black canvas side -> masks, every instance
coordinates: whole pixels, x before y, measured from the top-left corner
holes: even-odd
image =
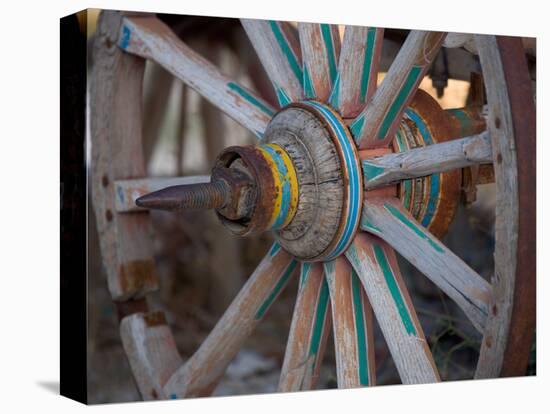
[[[85,11],[81,13],[80,25],[76,13],[60,19],[60,135],[61,227],[60,266],[61,270],[60,297],[60,394],[83,403],[87,403],[87,311],[86,248],[86,183],[85,118],[86,96],[86,18]]]

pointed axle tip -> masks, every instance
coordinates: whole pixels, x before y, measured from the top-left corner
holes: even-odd
[[[162,210],[176,212],[192,209],[215,209],[223,207],[226,203],[229,196],[229,191],[226,185],[222,182],[214,183],[200,183],[194,184],[173,186],[149,193],[138,198],[135,202],[138,207],[156,210]]]

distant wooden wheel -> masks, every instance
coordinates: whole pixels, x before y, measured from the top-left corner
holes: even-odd
[[[91,92],[93,198],[110,292],[120,311],[122,340],[143,399],[177,398],[209,395],[244,342],[294,274],[299,272],[299,288],[279,384],[280,392],[315,388],[329,329],[334,331],[338,386],[343,388],[374,385],[373,314],[377,320],[403,383],[427,383],[441,380],[399,269],[395,250],[455,301],[483,337],[475,378],[524,374],[534,327],[535,227],[535,134],[534,105],[522,45],[519,39],[490,36],[475,36],[486,86],[488,111],[487,127],[478,107],[444,112],[432,98],[417,89],[444,40],[446,33],[411,31],[378,89],[376,81],[384,29],[347,26],[341,43],[336,25],[299,23],[298,30],[285,22],[242,20],[243,25],[272,82],[281,108],[275,109],[251,91],[223,76],[215,67],[192,51],[155,16],[103,12],[98,27]],[[144,296],[158,288],[151,251],[149,214],[143,207],[178,211],[187,208],[214,208],[229,231],[243,235],[271,230],[276,241],[208,337],[190,359],[183,363],[163,314],[148,311]],[[141,100],[144,59],[154,60],[258,137],[258,146],[229,147],[220,154],[210,177],[189,177],[158,180],[146,178],[141,145]],[[497,190],[495,272],[490,284],[439,241],[453,218],[462,185],[461,168],[492,163]]]

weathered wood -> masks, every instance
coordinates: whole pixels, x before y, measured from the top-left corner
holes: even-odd
[[[130,364],[131,369],[143,399],[148,400],[165,399],[169,397],[163,392],[163,386],[181,364],[182,360],[177,350],[173,336],[162,312],[151,312],[146,314],[138,313],[127,316],[121,321],[120,328],[122,343]]]
[[[135,205],[135,200],[144,195],[161,189],[166,187],[178,185],[204,183],[210,182],[210,176],[205,175],[199,176],[171,177],[154,177],[138,179],[122,180],[118,180],[114,182],[115,202],[116,213],[124,213],[140,211],[146,211]]]
[[[289,108],[275,115],[266,132],[264,142],[278,144],[288,153],[293,161],[300,190],[297,210],[293,219],[289,225],[275,233],[277,239],[286,250],[292,252],[295,256],[312,259],[324,253],[330,245],[337,233],[342,214],[342,206],[344,202],[343,174],[338,156],[330,135],[321,120],[301,108]]]
[[[303,85],[305,98],[315,98],[325,103],[328,99],[337,76],[337,70],[338,60],[340,53],[340,39],[337,25],[306,23],[299,23],[298,26],[303,63]]]
[[[388,154],[362,160],[362,166],[364,178],[364,186],[366,190],[397,183],[401,180],[424,177],[436,173],[444,172],[475,165],[492,163],[493,155],[491,147],[491,142],[488,132],[483,133],[469,137],[431,145],[402,152]]]
[[[91,169],[92,174],[91,181],[92,201],[96,216],[102,256],[107,276],[109,291],[114,300],[121,301],[134,297],[140,297],[158,288],[158,281],[154,272],[154,263],[152,258],[151,229],[149,214],[145,212],[128,215],[117,214],[115,207],[115,192],[113,182],[119,179],[137,178],[145,176],[142,143],[142,109],[141,104],[144,61],[140,58],[125,54],[116,45],[122,16],[117,12],[103,11],[99,19],[97,33],[93,48],[94,65],[92,75],[90,91],[90,104],[91,112],[90,125],[92,158]]]
[[[330,99],[331,105],[340,112],[343,117],[350,118],[357,116],[370,100],[376,90],[378,73],[384,34],[384,29],[353,26],[346,26],[338,66],[338,75]]]
[[[303,78],[302,61],[299,41],[294,28],[287,22],[281,22],[262,20],[241,19],[242,24],[274,87],[280,105],[284,106],[293,101],[297,101],[303,98],[303,91],[302,84]]]
[[[372,309],[360,280],[346,259],[342,255],[333,261],[324,263],[325,275],[329,288],[331,303],[338,388],[351,388],[375,385],[376,381],[373,314]]]
[[[261,262],[217,324],[192,357],[174,373],[164,387],[165,394],[172,398],[192,397],[209,395],[214,389],[229,363],[237,353],[246,339],[261,320],[271,305],[286,285],[292,274],[296,264],[292,257],[275,244]]]
[[[168,26],[155,17],[133,17],[124,19],[118,44],[122,50],[155,61],[233,119],[260,137],[274,112],[273,108],[259,97],[249,90],[224,76],[215,66],[192,50],[175,35]]]
[[[361,228],[383,239],[420,271],[423,273],[454,301],[465,313],[476,328],[483,333],[492,295],[491,285],[487,282],[415,220],[409,212],[405,210],[400,201],[395,198],[370,199],[364,206]]]
[[[350,128],[360,148],[370,148],[388,145],[393,139],[401,118],[403,111],[413,97],[421,81],[440,48],[446,33],[437,32],[411,31],[381,84],[375,93],[370,103],[354,120]]]
[[[491,135],[494,156],[496,161],[494,165],[497,195],[495,217],[495,269],[492,281],[494,293],[491,304],[491,314],[484,335],[480,351],[480,356],[475,378],[492,378],[499,377],[508,338],[510,321],[512,316],[515,281],[517,269],[518,230],[518,186],[516,148],[512,115],[507,85],[496,37],[485,35],[476,35],[476,42],[479,52],[486,86],[489,109],[488,129]]]
[[[365,289],[401,379],[404,384],[439,382],[440,378],[423,332],[397,264],[395,253],[385,242],[375,237],[359,232],[345,255],[357,273]]]
[[[278,388],[279,392],[286,392],[315,389],[324,353],[327,337],[330,330],[331,320],[330,302],[328,286],[323,273],[323,267],[321,263],[312,263],[302,262],[300,276],[298,293],[289,334]]]

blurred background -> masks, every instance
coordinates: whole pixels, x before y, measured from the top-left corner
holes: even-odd
[[[269,234],[241,239],[231,236],[216,219],[213,212],[190,212],[179,214],[152,211],[156,268],[161,282],[160,291],[149,297],[150,308],[164,311],[171,326],[180,352],[184,360],[196,350],[264,255],[272,241]],[[208,174],[217,154],[228,145],[253,144],[256,138],[156,64],[147,61],[144,82],[144,150],[149,176],[172,176]],[[102,265],[93,210],[89,207],[89,290],[88,335],[89,403],[133,401],[140,398],[120,340],[116,310],[110,298]],[[434,285],[405,261],[400,259],[401,269],[440,373],[443,380],[471,379],[475,370],[481,338],[458,308]],[[273,105],[277,106],[271,85],[239,21],[235,19],[166,15],[159,15],[188,45],[218,66],[224,74],[255,91]],[[230,395],[274,392],[277,386],[297,289],[295,277],[231,364],[213,395]],[[494,216],[495,199],[494,184],[478,186],[475,202],[461,205],[443,242],[483,277],[489,280],[493,270]],[[437,100],[443,108],[457,108],[465,106],[471,94],[470,72],[480,71],[476,56],[463,49],[442,49],[432,69],[420,86]],[[376,331],[377,384],[399,384],[400,380],[380,331]],[[408,31],[386,29],[383,48],[381,80],[407,35]],[[320,389],[336,387],[336,372],[332,338],[329,337],[319,385]],[[99,10],[89,9],[79,16],[91,49]],[[535,350],[533,346],[529,374],[535,374]],[[92,71],[94,63],[89,53],[87,70]]]

